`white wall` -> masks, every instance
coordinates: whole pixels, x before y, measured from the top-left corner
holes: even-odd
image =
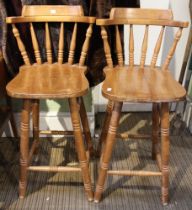
[[[172,9],[174,18],[175,20],[190,21],[189,6],[189,0],[140,0],[141,9],[142,8],[148,8],[169,9],[167,8]],[[190,27],[187,28],[189,29],[184,29],[182,38],[181,39],[177,47],[176,52],[174,56],[170,65],[170,67],[174,76],[176,80],[178,80],[183,60]],[[108,101],[102,97],[101,92],[101,85],[103,84],[99,85],[93,89],[93,102],[95,106],[95,110],[98,111],[104,111],[105,109],[105,105]],[[173,34],[175,31],[173,30],[171,31],[166,31],[165,35],[166,39],[166,43],[163,43],[163,46],[159,54],[159,58],[158,59],[157,64],[161,64],[163,61],[164,57],[162,56],[163,54],[168,52],[171,43],[173,39]],[[147,104],[144,106],[130,104],[126,104],[123,108],[123,111],[146,111],[151,110],[151,105]],[[159,29],[157,26],[152,36],[150,36],[149,41],[149,45],[154,45],[155,42],[158,35]],[[140,36],[143,29],[138,27],[134,31],[136,35],[136,36]],[[146,62],[147,61],[148,63],[152,55],[152,48],[147,54]],[[138,62],[140,58],[140,54],[138,53],[139,54],[135,54],[135,61]],[[135,49],[140,46],[141,46],[141,42],[137,42],[136,44],[135,42]],[[128,38],[127,40],[125,36],[125,45],[129,46],[128,45]],[[127,54],[127,50],[124,56],[128,58]],[[142,41],[142,37],[138,38]],[[127,35],[127,30],[126,32],[125,32]],[[150,50],[150,46],[149,47]]]

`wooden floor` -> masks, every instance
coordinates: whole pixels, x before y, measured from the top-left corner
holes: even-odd
[[[91,203],[87,201],[84,192],[82,181],[80,174],[48,173],[29,173],[29,181],[27,191],[27,196],[22,200],[18,200],[18,164],[19,158],[18,153],[9,139],[5,138],[0,138],[0,152],[1,156],[0,173],[0,209],[7,209],[26,210],[37,209],[42,210],[55,209],[92,210],[139,209],[143,210],[174,209],[192,209],[192,137],[185,128],[179,132],[173,129],[178,126],[178,121],[171,120],[171,143],[170,176],[170,202],[168,206],[162,207],[160,200],[160,181],[159,177],[108,177],[104,198],[99,204]],[[142,169],[157,170],[157,168],[152,160],[150,155],[151,145],[149,140],[128,140],[126,141],[118,140],[115,149],[113,157],[113,162],[110,167],[117,168],[124,168],[137,170]],[[68,165],[76,165],[77,163],[74,154],[73,140],[60,137],[56,139],[41,139],[40,155],[39,160],[34,159],[33,164]],[[150,114],[146,113],[134,113],[130,114],[123,114],[120,123],[120,130],[124,132],[127,125],[132,131],[140,133],[149,133],[151,128],[151,123]],[[92,183],[94,188],[97,175],[98,159],[93,159],[91,162]],[[103,115],[101,114],[97,116],[97,132],[99,132]],[[98,140],[96,137],[93,144],[97,144]]]

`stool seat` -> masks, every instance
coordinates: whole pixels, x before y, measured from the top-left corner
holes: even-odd
[[[151,68],[148,66],[141,68],[138,66],[131,67],[127,66],[120,67],[119,65],[114,68],[106,67],[104,70],[106,75],[106,79],[104,81],[102,88],[102,93],[104,97],[113,101],[138,102],[171,102],[180,100],[184,99],[186,95],[186,91],[173,77],[169,70],[162,71],[160,68]]]
[[[56,63],[52,64],[45,63],[43,64],[35,64],[31,66],[24,65],[20,67],[20,70],[18,74],[7,86],[7,90],[8,94],[12,97],[19,98],[29,98],[33,99],[46,98],[62,98],[77,97],[85,95],[87,93],[89,85],[84,73],[87,67],[81,67],[77,65],[61,64]]]

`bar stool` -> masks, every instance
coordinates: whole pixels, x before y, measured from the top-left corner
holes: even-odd
[[[85,190],[89,201],[93,200],[93,195],[89,170],[89,155],[86,155],[86,150],[92,151],[92,145],[90,132],[86,112],[84,105],[82,96],[86,94],[89,88],[88,82],[85,76],[86,71],[86,67],[85,63],[90,39],[92,32],[92,28],[95,21],[95,17],[85,17],[81,6],[68,6],[64,5],[60,6],[51,5],[47,6],[43,5],[39,6],[35,5],[31,6],[24,6],[22,12],[22,16],[18,17],[9,17],[6,19],[7,23],[12,25],[13,33],[15,37],[25,65],[21,66],[18,74],[7,86],[8,95],[14,98],[18,98],[23,100],[23,105],[21,121],[20,157],[19,197],[24,198],[26,192],[27,180],[27,171],[71,172],[81,172],[82,174]],[[59,166],[30,166],[31,160],[33,155],[37,150],[39,142],[39,134],[47,134],[47,131],[44,132],[39,130],[39,99],[63,99],[68,99],[73,127],[73,131],[53,131],[52,134],[74,134],[75,138],[75,144],[80,165],[80,168]],[[23,29],[29,27],[34,54],[35,61],[33,62],[30,56],[29,50],[22,40],[18,29]],[[60,24],[60,31],[58,43],[57,57],[54,61],[52,46],[52,41],[56,41],[55,37],[51,37],[50,26],[53,23]],[[78,27],[82,24],[87,27],[84,36],[84,40],[79,57],[79,61],[75,63],[78,55],[76,46],[78,42],[79,31]],[[44,25],[44,30],[39,30],[38,35],[41,31],[45,40],[46,61],[42,58],[42,54],[36,30],[38,24]],[[29,151],[29,131],[30,127],[29,123],[31,111],[32,112],[33,130],[33,143]],[[66,27],[72,29],[70,45],[66,47],[66,36],[69,42],[69,37],[66,33]],[[81,125],[82,124],[86,145],[84,145],[83,134],[82,136]],[[68,52],[68,58],[64,57],[67,55],[66,48]]]
[[[162,195],[162,202],[165,206],[168,202],[169,170],[168,166],[169,162],[169,102],[173,102],[185,99],[186,91],[173,77],[169,69],[169,65],[175,51],[178,42],[182,33],[182,29],[188,26],[187,22],[174,21],[170,10],[144,9],[122,8],[112,8],[109,19],[97,19],[96,24],[101,26],[101,34],[103,41],[107,65],[104,69],[105,79],[102,88],[102,95],[109,100],[106,112],[105,120],[100,138],[100,142],[102,145],[99,172],[94,200],[95,202],[99,202],[104,189],[104,185],[107,175],[148,176],[160,176],[162,181],[161,187]],[[119,122],[122,106],[124,102],[145,103],[153,103],[152,126],[152,158],[156,159],[159,170],[158,172],[152,171],[112,170],[108,170],[113,148],[116,141],[117,129]],[[176,34],[171,47],[162,66],[157,66],[157,60],[166,28],[171,28],[174,27],[179,28]],[[129,25],[129,31],[128,35],[129,37],[129,65],[124,65],[124,55],[123,50],[126,46],[122,44],[119,27],[123,25]],[[154,26],[159,26],[160,32],[153,50],[153,54],[149,65],[146,64],[147,50],[149,50],[148,43],[149,37],[154,30]],[[139,41],[134,37],[134,28],[137,24],[145,27],[141,49],[135,49],[134,44]],[[109,39],[108,32],[110,28],[114,28],[115,34],[115,43]],[[140,51],[140,61],[139,65],[135,64],[134,53]],[[161,144],[159,140],[159,127],[161,127]],[[114,65],[114,54],[116,55],[117,65]],[[109,47],[115,46],[115,50]],[[112,52],[114,53],[112,57]]]

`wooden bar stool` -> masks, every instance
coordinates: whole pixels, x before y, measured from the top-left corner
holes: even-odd
[[[84,105],[82,96],[87,93],[89,86],[88,82],[85,76],[86,69],[85,62],[90,40],[92,33],[92,28],[95,21],[95,17],[85,17],[81,6],[57,6],[53,5],[45,6],[40,6],[34,5],[32,6],[24,6],[22,12],[22,16],[18,17],[9,17],[6,19],[7,23],[12,25],[13,33],[15,37],[24,62],[24,66],[21,66],[18,74],[7,86],[7,91],[10,97],[23,99],[23,106],[21,122],[20,157],[20,169],[19,192],[20,199],[25,196],[27,181],[27,174],[28,170],[35,171],[66,172],[80,172],[82,173],[85,190],[89,201],[93,200],[93,195],[89,170],[89,155],[86,155],[86,150],[93,151],[90,132],[86,112]],[[37,150],[39,142],[39,134],[74,134],[77,153],[80,164],[80,168],[57,166],[53,167],[49,166],[30,166],[30,164],[33,154]],[[71,115],[73,131],[39,131],[39,99],[63,99],[68,98]],[[34,52],[35,61],[33,62],[28,49],[21,37],[20,29],[24,31],[28,26],[30,29],[31,39]],[[58,47],[56,59],[53,55],[52,45],[57,39],[57,37],[52,37],[51,29],[52,23],[56,24],[60,24],[60,33],[58,39]],[[84,36],[83,34],[84,40],[78,62],[77,59],[78,55],[77,50],[79,30],[78,29],[79,25],[87,26]],[[29,123],[31,111],[32,112],[33,130],[33,143],[29,151],[29,131],[30,127]],[[38,34],[42,32],[45,39],[45,46],[46,62],[42,56],[40,45],[43,40],[38,40]],[[73,30],[70,36],[65,33],[69,28]],[[82,124],[86,145],[84,145],[83,135],[81,129]],[[66,38],[70,45],[66,47]],[[41,29],[36,32],[36,27]],[[68,59],[66,57],[68,51]],[[69,37],[71,41],[69,43]]]
[[[168,167],[169,161],[169,108],[168,103],[185,99],[186,91],[173,77],[168,67],[182,33],[182,29],[188,26],[187,22],[174,21],[170,10],[141,9],[125,8],[112,8],[109,19],[97,19],[96,24],[101,26],[101,35],[103,39],[105,55],[106,56],[107,66],[104,68],[105,78],[102,88],[102,95],[109,100],[103,127],[100,139],[100,144],[102,144],[99,173],[94,200],[96,202],[100,201],[107,175],[148,176],[160,176],[162,180],[161,188],[162,190],[162,202],[165,206],[168,202],[169,171]],[[152,171],[108,170],[113,148],[115,143],[122,106],[124,102],[145,103],[153,103],[152,122],[153,122],[152,131],[152,158],[156,159],[159,170],[158,172]],[[165,32],[165,28],[171,28],[173,27],[179,28],[177,32],[167,56],[162,66],[157,66],[156,62],[159,54],[163,38]],[[129,65],[124,65],[124,54],[123,49],[127,46],[123,46],[119,28],[123,25],[129,25],[129,33],[127,34],[129,42]],[[146,63],[149,36],[153,36],[154,25],[159,27],[159,35],[153,50],[153,54],[149,66]],[[134,29],[136,25],[144,26],[144,34],[141,49],[135,49],[134,44],[139,41],[134,38]],[[140,51],[140,65],[135,65],[134,54],[136,51]],[[115,32],[115,42],[111,41],[108,32],[111,27]],[[159,128],[161,132],[161,143],[159,140]],[[114,59],[118,64],[114,65]],[[115,50],[110,48],[115,46]],[[116,56],[116,61],[114,57],[114,53]]]

